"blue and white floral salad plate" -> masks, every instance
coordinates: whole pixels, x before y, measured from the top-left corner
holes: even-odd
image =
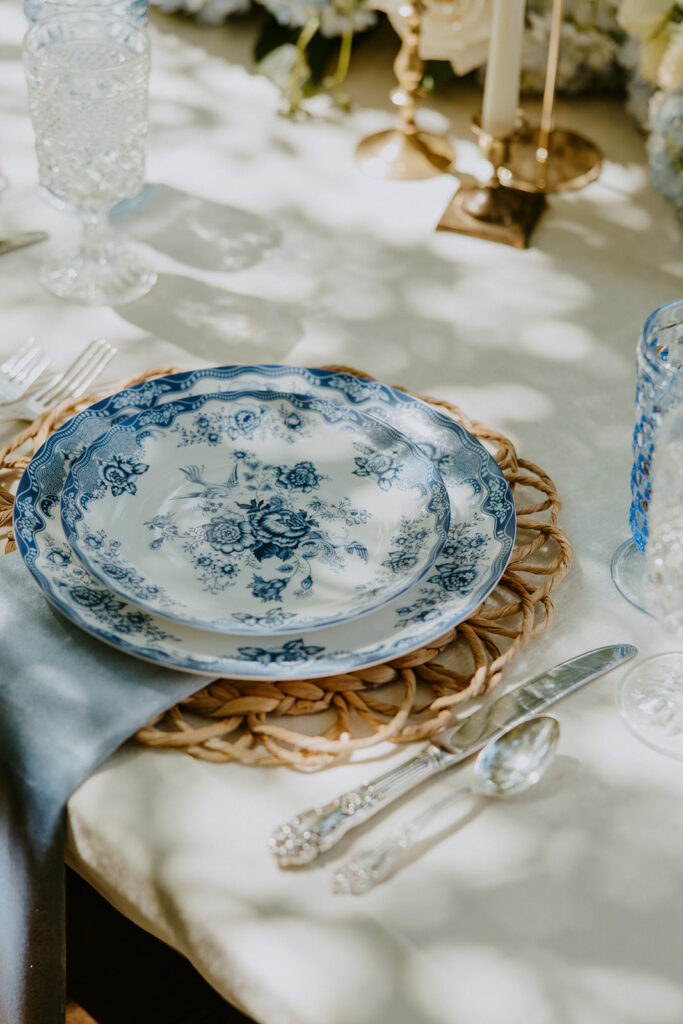
[[[425,645],[471,615],[496,585],[509,561],[515,538],[515,511],[510,489],[494,460],[481,444],[449,416],[430,405],[383,384],[339,372],[287,366],[230,366],[192,371],[145,382],[106,398],[75,416],[51,435],[29,464],[19,485],[14,508],[14,534],[21,557],[44,595],[74,623],[113,647],[153,662],[214,677],[224,675],[237,679],[276,680],[320,677],[350,671],[402,656]],[[94,442],[132,415],[183,398],[250,388],[315,395],[373,416],[408,435],[439,469],[450,499],[449,535],[435,563],[420,581],[382,608],[342,624],[306,633],[233,635],[196,629],[151,613],[111,592],[84,567],[67,543],[60,515],[60,497],[70,466]]]
[[[146,410],[107,430],[71,467],[61,494],[61,518],[67,540],[86,568],[110,590],[145,609],[198,628],[233,633],[308,631],[341,623],[382,606],[406,591],[428,572],[447,539],[451,505],[440,474],[428,457],[397,429],[352,408],[317,396],[245,390],[187,397]]]

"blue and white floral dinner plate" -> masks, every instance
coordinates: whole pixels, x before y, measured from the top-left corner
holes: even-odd
[[[384,605],[414,585],[430,569],[443,546],[449,528],[450,504],[441,476],[427,456],[394,427],[324,397],[246,390],[191,396],[146,410],[111,428],[73,463],[62,492],[61,517],[67,540],[88,570],[113,592],[164,617],[204,629],[230,633],[250,633],[307,631],[341,623]]]
[[[29,464],[20,482],[14,508],[14,533],[22,559],[47,598],[78,626],[123,651],[174,668],[239,679],[279,680],[321,677],[365,667],[400,656],[425,645],[471,615],[498,582],[509,560],[515,538],[515,513],[510,488],[487,450],[448,415],[391,387],[338,372],[286,366],[233,366],[192,371],[146,382],[109,397],[73,417],[48,439]],[[244,635],[228,635],[173,623],[126,601],[99,582],[79,561],[66,541],[59,510],[61,492],[70,466],[93,442],[131,415],[186,396],[241,390],[250,388],[312,394],[367,413],[409,435],[439,469],[449,496],[451,520],[447,540],[432,569],[408,591],[381,608],[351,621],[308,633]]]

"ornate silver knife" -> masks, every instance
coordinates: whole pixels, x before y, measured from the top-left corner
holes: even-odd
[[[276,829],[269,842],[271,851],[281,866],[305,865],[330,848],[349,831],[419,784],[475,754],[490,740],[500,735],[512,726],[538,713],[563,697],[634,656],[638,648],[627,644],[605,646],[583,654],[555,666],[477,711],[456,726],[437,735],[421,753],[372,781],[344,794],[324,806],[304,812]]]

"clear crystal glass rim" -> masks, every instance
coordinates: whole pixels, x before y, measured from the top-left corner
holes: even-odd
[[[121,39],[116,40],[129,46],[131,62],[148,60],[150,51],[149,38],[145,29],[140,27],[124,17],[104,16],[94,13],[72,12],[74,13],[56,14],[37,22],[28,29],[23,40],[24,54],[33,62],[43,68],[52,68],[59,69],[61,73],[83,76],[90,74],[99,75],[106,71],[119,69],[120,64],[102,65],[91,71],[76,67],[67,67],[51,58],[50,47],[40,48],[40,37],[51,30],[58,24],[88,26],[94,26],[103,30],[112,26],[119,27],[123,32]],[[103,31],[96,36],[85,34],[81,37],[77,35],[67,37],[68,41],[78,41],[80,37],[86,42],[96,38],[107,39],[107,33]]]
[[[654,340],[660,332],[670,329],[683,324],[683,297],[665,304],[652,312],[645,321],[641,333],[639,345],[639,351],[643,358],[660,373],[664,370],[677,372],[682,364],[670,362],[668,356],[664,358],[656,353],[654,346]]]

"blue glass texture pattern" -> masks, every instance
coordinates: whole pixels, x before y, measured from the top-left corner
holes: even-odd
[[[643,553],[648,536],[647,517],[651,491],[651,466],[654,448],[662,419],[666,412],[680,404],[683,393],[683,298],[667,304],[654,311],[645,323],[638,342],[636,364],[637,377],[635,401],[635,424],[633,438],[633,463],[631,475],[631,500],[629,523],[635,545]]]

